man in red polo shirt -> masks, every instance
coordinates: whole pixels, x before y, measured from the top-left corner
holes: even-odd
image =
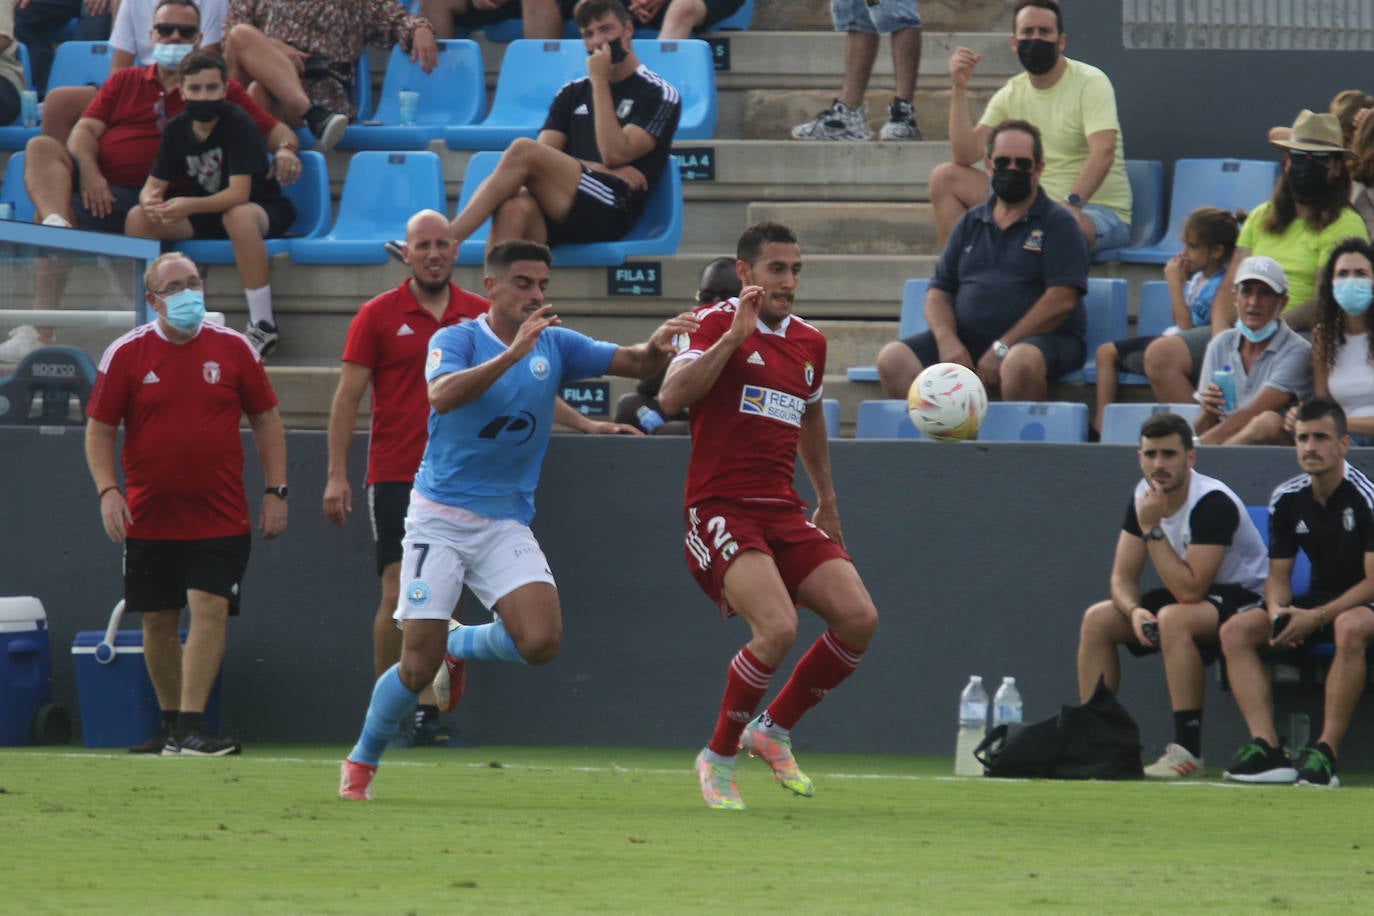
[[[400,659],[401,633],[392,617],[399,601],[401,545],[412,483],[425,449],[430,407],[424,373],[429,338],[440,328],[482,316],[489,308],[487,299],[461,289],[451,281],[456,245],[449,233],[447,216],[434,210],[422,210],[407,221],[404,257],[413,274],[398,286],[365,303],[352,320],[345,343],[341,376],[332,405],[329,426],[327,483],[323,499],[324,515],[334,524],[344,526],[353,505],[347,465],[349,445],[363,393],[372,385],[369,455],[366,482],[382,595],[373,622],[374,674],[379,677]],[[555,422],[584,433],[643,434],[631,425],[592,421],[559,399],[555,409]],[[416,744],[441,744],[446,738],[437,722],[439,710],[430,687],[421,693],[413,737]]]
[[[203,283],[193,262],[178,252],[156,258],[145,273],[146,299],[158,318],[119,337],[103,354],[88,408],[85,455],[99,498],[103,527],[112,541],[123,544],[125,610],[141,613],[145,662],[162,711],[163,727],[148,741],[130,751],[168,756],[221,756],[240,753],[239,745],[205,731],[203,711],[222,661],[228,616],[237,615],[251,542],[251,524],[242,478],[244,460],[239,428],[240,417],[247,413],[267,488],[260,505],[258,529],[265,538],[277,537],[287,527],[286,445],[276,399],[256,352],[239,332],[204,322]],[[126,490],[119,489],[115,459],[120,422],[126,428],[122,460]],[[177,634],[181,607],[189,607],[190,626],[184,651]]]

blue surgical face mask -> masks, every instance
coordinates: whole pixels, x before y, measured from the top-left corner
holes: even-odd
[[[186,289],[163,299],[166,309],[166,320],[177,330],[183,333],[194,333],[200,326],[206,314],[203,291]]]
[[[1236,327],[1246,339],[1253,343],[1261,343],[1267,340],[1277,332],[1279,324],[1278,319],[1274,319],[1257,330],[1252,330],[1238,318],[1235,323]]]
[[[1370,279],[1359,277],[1347,277],[1333,280],[1333,295],[1340,308],[1352,317],[1362,315],[1374,300],[1374,284]]]
[[[156,63],[169,70],[175,70],[184,58],[196,48],[191,44],[157,43],[153,45],[152,57]]]

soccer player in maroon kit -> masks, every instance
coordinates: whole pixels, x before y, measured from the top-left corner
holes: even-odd
[[[698,584],[719,606],[723,617],[738,614],[750,625],[751,639],[731,660],[715,730],[695,762],[703,799],[711,808],[742,809],[733,770],[740,748],[770,764],[777,782],[798,795],[811,796],[813,782],[799,770],[791,752],[790,731],[802,715],[855,670],[877,626],[877,610],[843,546],[821,403],[827,342],[817,329],[791,313],[801,267],[801,251],[790,229],[767,221],[746,229],[737,246],[737,270],[744,287],[739,297],[698,313],[701,323],[670,366],[658,398],[669,413],[691,406],[692,450],[685,493],[686,561]],[[813,609],[829,626],[801,658],[783,688],[759,717],[749,721],[796,638],[799,605]],[[818,502],[811,521],[793,487],[794,462],[799,453]]]
[[[277,403],[257,352],[243,334],[204,322],[203,284],[195,265],[184,254],[172,253],[157,258],[145,272],[146,297],[157,318],[116,339],[103,354],[88,408],[85,455],[99,496],[103,526],[112,541],[124,544],[124,591],[127,610],[141,613],[145,662],[162,711],[163,726],[149,741],[130,750],[167,756],[221,756],[240,753],[239,743],[210,735],[203,727],[203,711],[222,661],[228,616],[237,615],[251,542],[251,524],[242,481],[243,455],[238,422],[247,413],[267,487],[260,506],[258,529],[265,539],[281,535],[287,524],[286,445]],[[116,436],[121,421],[126,429],[122,460],[127,494],[119,489],[115,466]],[[190,626],[184,651],[178,636],[181,607],[190,607]]]

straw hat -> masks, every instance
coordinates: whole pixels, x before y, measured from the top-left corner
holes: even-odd
[[[1353,157],[1352,153],[1344,148],[1340,123],[1336,116],[1328,113],[1316,113],[1304,108],[1293,123],[1291,130],[1291,139],[1270,141],[1273,145],[1280,148],[1313,152],[1339,152],[1348,157]]]

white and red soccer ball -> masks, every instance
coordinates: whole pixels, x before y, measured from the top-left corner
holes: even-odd
[[[985,388],[976,373],[966,367],[952,363],[938,363],[928,367],[921,372],[910,387],[908,395],[908,413],[912,422],[925,436],[938,441],[958,441],[968,439],[976,434],[986,414],[988,400]]]

